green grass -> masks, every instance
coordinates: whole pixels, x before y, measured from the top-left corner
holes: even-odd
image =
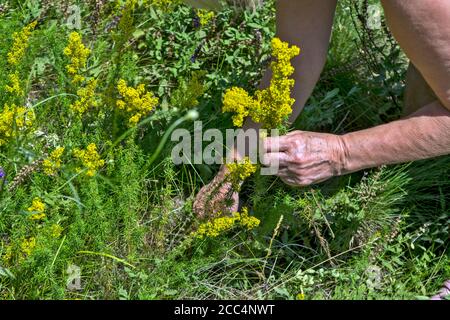
[[[0,148],[0,166],[5,170],[7,182],[0,188],[0,299],[7,299],[272,299],[332,299],[415,299],[433,295],[450,275],[449,252],[450,195],[450,160],[448,156],[415,163],[378,168],[332,179],[319,185],[301,189],[289,188],[273,177],[255,175],[243,185],[242,201],[262,223],[252,231],[235,229],[217,238],[193,239],[191,235],[201,221],[192,213],[192,203],[196,193],[213,175],[218,167],[205,165],[174,165],[170,159],[171,143],[164,144],[160,154],[158,147],[169,127],[193,108],[198,111],[205,128],[232,128],[230,116],[221,113],[221,100],[223,91],[235,84],[253,91],[269,59],[269,42],[274,33],[274,11],[270,2],[259,12],[236,12],[226,7],[208,26],[194,26],[195,11],[185,6],[175,5],[166,12],[147,4],[126,13],[111,0],[97,16],[91,1],[81,3],[83,41],[92,51],[85,76],[99,79],[98,96],[100,106],[77,119],[68,108],[76,99],[77,87],[70,83],[65,67],[68,62],[63,53],[70,31],[64,21],[64,4],[45,8],[45,1],[6,1],[8,6],[0,14],[0,33],[6,35],[0,45],[0,57],[5,57],[12,44],[12,34],[34,19],[40,21],[19,70],[26,87],[24,98],[13,97],[4,90],[10,70],[5,58],[0,59],[0,112],[6,102],[36,107],[35,133],[21,134]],[[340,1],[327,65],[321,80],[296,125],[300,129],[339,133],[349,132],[395,119],[400,117],[407,61],[386,30],[366,31],[356,13],[365,11],[350,1]],[[134,85],[142,83],[161,100],[157,110],[136,130],[128,131],[124,117],[113,108],[118,95],[115,86],[120,77]],[[93,141],[106,163],[94,178],[85,177],[69,153],[75,148],[84,148]],[[42,159],[57,146],[65,146],[63,166],[56,176],[49,177],[36,165],[26,172],[27,165]],[[46,203],[46,217],[42,222],[31,221],[27,209],[36,196]],[[81,290],[69,290],[67,268],[73,264],[81,268]],[[24,254],[21,244],[33,236],[37,244],[30,254]],[[54,224],[63,227],[61,235],[51,235]],[[185,121],[178,125],[192,131],[192,122]]]

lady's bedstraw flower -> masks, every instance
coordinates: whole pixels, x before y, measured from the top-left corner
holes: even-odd
[[[51,236],[54,238],[59,238],[62,233],[63,229],[59,224],[53,224],[50,228]]]
[[[250,231],[260,225],[260,220],[253,216],[249,216],[247,208],[243,208],[241,213],[235,212],[230,216],[224,216],[220,217],[221,213],[219,213],[219,217],[207,222],[200,225],[196,232],[193,233],[194,236],[202,240],[205,237],[209,237],[213,238],[218,236],[232,229],[237,226],[240,226]]]
[[[292,107],[295,102],[291,97],[291,91],[295,83],[294,79],[289,79],[295,70],[289,61],[300,53],[300,49],[295,46],[289,47],[288,43],[284,42],[277,38],[272,39],[272,55],[275,60],[271,63],[272,77],[269,88],[256,92],[256,99],[260,102],[261,108],[252,115],[253,120],[259,123],[262,123],[265,128],[275,128],[282,124],[285,119],[292,113]]]
[[[34,30],[38,22],[34,21],[25,27],[19,32],[15,32],[13,35],[13,45],[11,49],[7,55],[7,60],[9,64],[14,66],[18,65],[24,56],[25,55],[25,51],[28,47],[29,43],[29,39],[33,30]]]
[[[232,112],[235,114],[232,116],[233,124],[238,127],[242,127],[245,118],[250,115],[250,111],[257,109],[259,110],[258,101],[254,100],[243,88],[234,87],[226,91],[223,100],[223,112]]]
[[[29,256],[34,250],[36,246],[36,239],[33,237],[29,237],[31,238],[25,239],[23,240],[21,244],[21,249],[23,253],[27,256]]]
[[[135,88],[127,86],[127,82],[121,78],[118,83],[117,87],[122,99],[117,101],[116,105],[118,109],[123,110],[130,116],[128,123],[129,127],[135,126],[139,121],[153,110],[160,100],[151,93],[145,90],[145,85],[141,84]]]
[[[97,85],[97,80],[90,80],[85,87],[80,88],[77,92],[79,99],[75,103],[70,105],[70,109],[81,117],[89,108],[97,106],[97,102],[95,98],[95,92]]]
[[[93,177],[97,172],[100,168],[104,166],[105,162],[100,156],[97,151],[97,146],[92,142],[85,150],[75,149],[73,152],[74,156],[80,160],[85,168],[87,169],[86,176]]]
[[[242,211],[240,214],[240,223],[245,229],[250,230],[251,230],[259,226],[260,222],[260,220],[255,217],[249,215],[248,212],[248,210],[245,206],[243,209],[242,207]]]
[[[206,26],[213,18],[214,20],[215,15],[214,11],[210,11],[205,9],[198,9],[196,12],[201,26]]]
[[[61,162],[61,157],[65,149],[64,147],[59,147],[52,151],[52,152],[48,158],[44,160],[42,164],[43,168],[45,174],[51,176],[55,175],[57,171],[61,168],[62,160]]]
[[[272,77],[269,88],[262,90],[257,90],[253,98],[249,96],[245,90],[238,88],[232,88],[226,91],[223,100],[223,112],[234,112],[233,121],[234,125],[239,127],[243,125],[243,119],[249,115],[255,122],[262,124],[263,128],[276,128],[282,125],[292,111],[292,107],[295,101],[291,96],[291,91],[295,83],[294,79],[289,79],[295,70],[289,61],[300,53],[300,49],[295,46],[290,47],[287,43],[277,38],[272,39],[272,55],[275,60],[271,63]]]
[[[91,51],[87,48],[83,44],[81,35],[76,32],[72,32],[69,36],[69,41],[67,46],[64,50],[64,54],[70,58],[70,64],[66,66],[67,71],[72,78],[72,83],[78,83],[83,82],[85,78],[80,75],[81,70],[86,67],[87,59]]]
[[[10,84],[5,86],[6,91],[17,96],[22,96],[23,92],[22,87],[21,89],[20,79],[17,71],[14,73],[8,75]]]
[[[228,168],[228,173],[226,177],[226,181],[231,183],[232,187],[234,191],[239,192],[243,181],[244,181],[249,177],[257,171],[257,165],[251,163],[250,159],[246,156],[242,161],[226,164],[227,170]]]
[[[305,300],[305,294],[303,293],[298,293],[296,296],[296,300]]]
[[[13,249],[12,245],[7,245],[5,248],[5,250],[2,256],[2,259],[6,264],[9,263],[12,258],[13,254]]]
[[[33,198],[32,205],[26,210],[31,213],[30,218],[33,220],[41,220],[45,218],[46,216],[45,212],[44,214],[45,209],[45,205],[40,198],[35,198],[34,200]]]
[[[15,137],[16,133],[20,131],[24,131],[32,127],[35,117],[33,110],[22,107],[18,107],[13,104],[9,106],[5,104],[4,108],[0,112],[0,146],[5,145],[11,138]]]

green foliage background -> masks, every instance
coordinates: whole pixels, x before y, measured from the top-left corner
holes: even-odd
[[[409,164],[379,168],[333,179],[320,185],[302,189],[289,188],[273,177],[255,176],[244,185],[242,199],[262,225],[253,231],[234,230],[215,239],[193,240],[189,235],[200,222],[192,212],[192,202],[198,189],[212,177],[217,166],[174,166],[170,158],[171,143],[167,143],[154,163],[152,158],[167,128],[195,107],[205,128],[232,128],[230,116],[221,113],[221,94],[234,84],[254,91],[269,60],[269,43],[274,34],[274,7],[270,0],[258,11],[237,11],[227,5],[208,25],[198,26],[194,9],[180,4],[158,7],[150,1],[140,1],[135,10],[128,9],[124,1],[107,1],[100,11],[94,1],[2,1],[0,7],[0,57],[5,57],[12,44],[12,34],[34,19],[39,22],[20,72],[27,85],[24,104],[35,107],[39,133],[18,139],[0,150],[0,166],[8,173],[0,194],[0,256],[4,257],[9,246],[16,252],[13,260],[0,259],[0,299],[174,299],[178,298],[257,299],[414,299],[432,295],[450,275],[449,255],[450,191],[450,157],[445,157]],[[365,27],[366,8],[362,2],[340,1],[327,65],[319,84],[296,124],[296,128],[340,134],[400,118],[407,61],[386,28],[371,31]],[[99,79],[100,109],[77,120],[68,112],[77,88],[70,83],[65,70],[67,59],[62,53],[71,30],[67,27],[68,7],[73,4],[81,6],[83,42],[93,51],[88,62],[87,76]],[[88,179],[76,174],[70,161],[56,177],[49,177],[36,169],[24,176],[24,169],[60,144],[69,149],[83,146],[96,142],[107,164],[95,178]],[[122,119],[114,112],[115,84],[120,77],[132,84],[143,83],[160,98],[161,104],[144,125],[114,144],[126,130]],[[41,223],[31,222],[26,210],[36,196],[45,200],[47,219]],[[81,268],[81,290],[69,290],[67,268],[73,264]],[[9,99],[3,89],[8,81],[6,59],[0,59],[0,110]],[[20,255],[21,242],[34,236],[38,244],[30,256]],[[60,237],[51,237],[51,227],[56,223],[65,229]],[[19,178],[18,187],[11,191],[6,187]],[[192,122],[184,121],[181,125],[193,132]]]

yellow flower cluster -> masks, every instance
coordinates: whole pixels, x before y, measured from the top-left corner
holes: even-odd
[[[36,239],[33,237],[29,237],[31,238],[25,239],[23,240],[21,244],[21,249],[24,254],[28,256],[29,255],[33,252],[36,246]]]
[[[97,107],[97,102],[95,98],[95,92],[97,85],[97,80],[90,80],[85,87],[80,88],[77,92],[79,99],[75,103],[70,105],[70,109],[74,112],[81,116],[91,107]]]
[[[45,212],[44,214],[45,209],[45,205],[40,198],[35,198],[34,200],[33,198],[32,204],[27,210],[29,211],[28,212],[32,213],[30,217],[33,220],[41,220],[45,218],[46,216]]]
[[[76,32],[72,32],[69,36],[69,41],[67,46],[64,50],[64,54],[70,58],[70,64],[66,66],[67,71],[72,78],[73,76],[72,83],[78,83],[82,82],[86,79],[80,75],[80,70],[86,67],[87,59],[91,51],[87,48],[83,44],[81,35]]]
[[[44,173],[50,176],[55,175],[58,169],[60,169],[62,164],[61,157],[65,149],[64,147],[57,147],[50,155],[47,159],[44,159],[43,163],[43,167]]]
[[[97,151],[97,145],[91,142],[85,150],[75,149],[73,152],[74,156],[79,159],[87,170],[86,175],[89,177],[93,177],[100,168],[104,166],[105,162],[100,156]]]
[[[25,51],[28,47],[29,43],[29,39],[31,35],[37,24],[37,22],[35,21],[28,25],[23,28],[20,32],[15,32],[13,35],[13,45],[11,49],[7,55],[7,59],[9,64],[14,66],[18,65],[24,56],[25,55]]]
[[[298,293],[296,296],[296,300],[305,300],[305,294],[303,293]]]
[[[122,100],[118,100],[116,104],[118,109],[126,111],[130,116],[128,125],[131,127],[135,126],[143,117],[152,111],[159,101],[151,92],[146,92],[144,84],[140,84],[135,88],[127,86],[127,82],[121,78],[118,83],[117,87],[120,94],[123,98]]]
[[[250,159],[246,156],[242,161],[230,163],[225,165],[228,171],[226,181],[231,183],[234,191],[238,192],[243,181],[244,181],[249,177],[257,171],[257,165],[251,163]]]
[[[250,230],[251,230],[259,226],[260,225],[260,221],[258,218],[251,216],[249,216],[248,211],[248,209],[244,207],[242,210],[242,212],[240,214],[240,225],[244,227],[245,229]]]
[[[247,208],[243,208],[241,213],[235,212],[230,216],[217,217],[212,220],[207,222],[200,225],[196,232],[194,232],[194,236],[202,240],[205,237],[216,237],[223,233],[227,232],[236,226],[241,226],[250,231],[260,225],[260,220],[253,216],[249,216]]]
[[[20,244],[20,248],[22,253],[25,255],[20,258],[22,259],[27,256],[28,256],[33,252],[36,247],[36,239],[35,237],[31,237],[29,238],[24,238]],[[2,259],[5,263],[9,263],[13,256],[13,247],[12,245],[8,245],[7,247],[6,245],[5,253],[3,254]]]
[[[295,101],[291,96],[291,91],[295,83],[295,80],[289,78],[295,70],[289,61],[300,53],[300,49],[295,46],[289,47],[288,43],[284,42],[277,38],[273,38],[271,43],[272,45],[272,55],[275,60],[271,63],[272,77],[269,88],[256,91],[254,97],[250,97],[245,90],[238,88],[232,88],[226,91],[223,100],[223,112],[234,112],[233,119],[234,126],[243,126],[243,119],[249,115],[255,122],[261,123],[263,127],[268,129],[279,127],[292,111],[292,107]]]
[[[292,111],[292,107],[295,102],[291,97],[291,89],[293,88],[295,81],[289,78],[295,70],[289,61],[300,53],[300,49],[295,46],[289,47],[288,43],[284,42],[277,38],[272,39],[272,54],[275,59],[271,64],[272,76],[270,88],[256,92],[256,99],[261,102],[261,109],[255,114],[253,119],[257,122],[263,124],[267,128],[274,128],[282,124],[282,121],[288,117]]]
[[[51,235],[54,238],[59,238],[62,233],[63,229],[59,224],[53,224],[50,229]]]
[[[18,107],[13,104],[11,106],[5,105],[3,109],[0,113],[0,146],[5,145],[10,139],[14,137],[17,131],[29,129],[32,125],[35,119],[35,115],[33,111],[24,107]]]
[[[6,246],[5,251],[2,257],[2,258],[5,263],[9,263],[10,259],[11,260],[13,252],[13,249],[11,245],[7,245],[9,246]]]
[[[226,91],[223,101],[223,105],[222,112],[232,112],[236,113],[232,116],[233,124],[238,127],[242,127],[245,118],[250,115],[251,110],[258,110],[259,106],[258,101],[254,100],[243,88],[234,87]]]
[[[21,87],[20,80],[18,72],[16,72],[8,75],[10,82],[10,84],[5,86],[6,91],[7,91],[12,94],[14,94],[18,96],[21,96],[23,93],[23,91]]]
[[[204,9],[198,9],[197,11],[197,15],[199,19],[200,25],[204,26],[208,24],[215,16],[215,12]]]

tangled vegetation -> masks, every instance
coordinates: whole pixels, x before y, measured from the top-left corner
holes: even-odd
[[[219,169],[213,165],[175,165],[170,157],[173,144],[166,139],[175,126],[194,132],[192,122],[198,115],[205,128],[225,129],[242,125],[243,117],[258,109],[259,120],[267,129],[282,125],[293,103],[288,95],[293,85],[289,60],[300,51],[274,38],[274,1],[265,1],[262,9],[245,10],[226,5],[218,12],[193,9],[179,1],[145,0],[34,1],[10,0],[0,3],[0,71],[0,282],[0,299],[224,299],[410,299],[430,297],[450,275],[449,250],[450,200],[450,160],[449,156],[408,164],[377,168],[334,179],[308,188],[290,188],[274,177],[257,175],[256,167],[245,161],[229,165],[233,174],[227,179],[241,195],[243,208],[238,212],[201,218],[195,216],[191,208],[196,193]],[[374,30],[366,29],[367,1],[340,1],[327,65],[320,82],[296,124],[295,128],[340,134],[397,119],[401,114],[406,60],[387,29]],[[270,67],[275,72],[269,89],[255,90],[264,71]],[[74,266],[80,270],[81,287],[72,286]]]

